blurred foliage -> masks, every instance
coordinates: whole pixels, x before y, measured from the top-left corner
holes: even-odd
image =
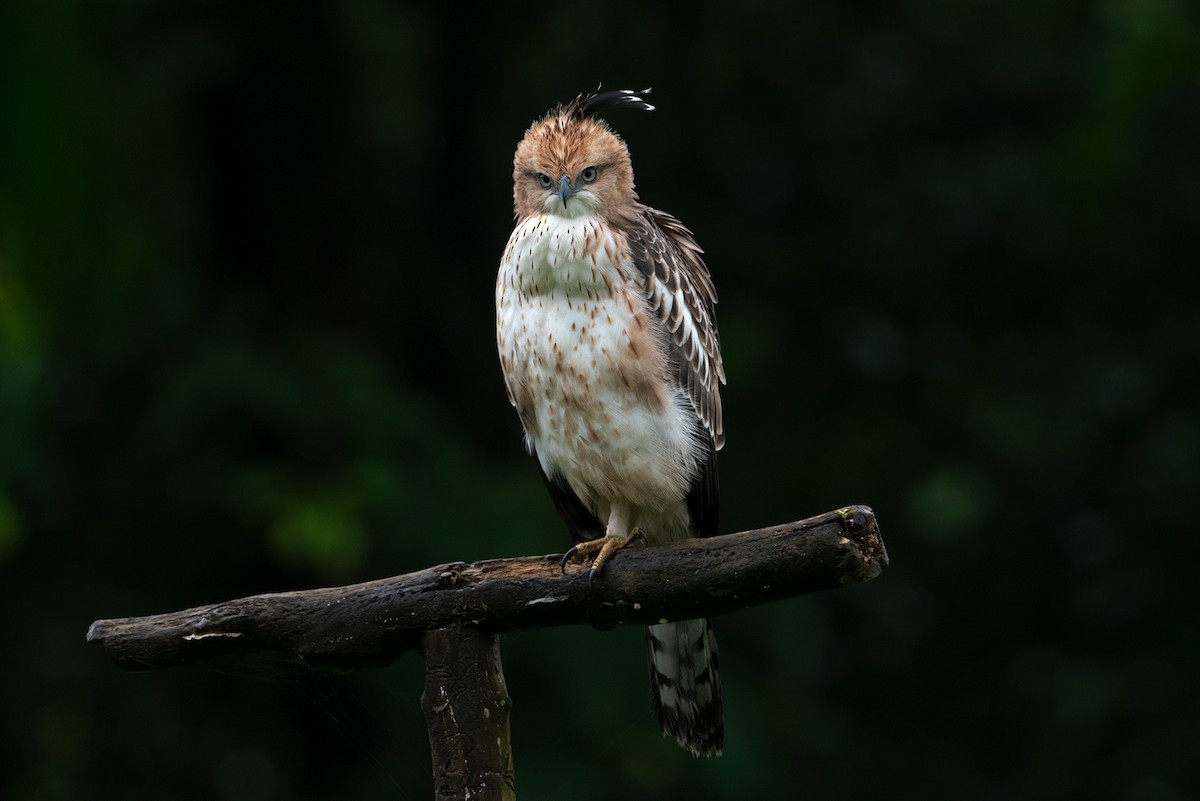
[[[522,446],[494,356],[491,282],[511,224],[511,152],[526,125],[554,103],[591,88],[654,85],[657,112],[611,119],[630,143],[643,200],[681,216],[704,244],[720,292],[729,440],[721,461],[725,530],[777,523],[860,501],[879,513],[894,566],[875,583],[744,612],[719,621],[729,733],[726,757],[696,762],[654,731],[639,631],[549,630],[504,638],[522,798],[883,798],[1193,799],[1197,653],[1188,589],[1199,553],[1185,503],[1200,484],[1200,328],[1195,257],[1200,218],[1200,29],[1194,6],[1177,0],[705,4],[682,11],[615,0],[476,9],[357,0],[276,8],[261,3],[16,1],[0,6],[0,619],[6,638],[0,796],[15,801],[122,798],[223,799],[428,798],[431,787],[415,657],[383,670],[328,676],[281,657],[256,657],[155,674],[123,674],[83,641],[90,619],[165,611],[257,592],[366,580],[447,561],[554,551],[567,541]]]

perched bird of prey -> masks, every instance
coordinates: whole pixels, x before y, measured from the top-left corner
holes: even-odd
[[[659,544],[717,533],[717,476],[715,458],[724,441],[719,385],[725,381],[714,314],[715,290],[692,233],[673,216],[639,203],[626,143],[596,113],[612,109],[654,109],[637,92],[623,90],[590,94],[557,107],[529,127],[515,152],[513,178],[516,223],[500,264],[496,287],[497,343],[507,390],[553,501],[576,543],[566,556],[595,554],[590,574],[595,577],[614,552],[637,538]],[[654,625],[647,629],[654,704],[662,729],[694,754],[719,755],[724,736],[715,640],[707,619]]]

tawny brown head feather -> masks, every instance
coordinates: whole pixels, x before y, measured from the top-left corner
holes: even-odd
[[[612,219],[626,219],[633,215],[637,198],[629,152],[623,140],[603,121],[590,115],[604,108],[623,106],[648,110],[653,108],[632,92],[622,91],[578,97],[570,103],[558,106],[528,128],[516,150],[514,158],[514,208],[517,219],[543,213],[576,216],[592,213]]]

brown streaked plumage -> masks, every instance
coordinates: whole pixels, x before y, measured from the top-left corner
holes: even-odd
[[[502,259],[496,288],[497,340],[506,386],[554,503],[578,545],[570,553],[596,553],[591,572],[597,574],[611,555],[641,533],[652,544],[717,533],[716,451],[725,443],[719,389],[725,380],[714,313],[715,289],[691,232],[675,218],[638,202],[628,148],[596,112],[614,108],[653,109],[637,93],[621,91],[582,96],[551,111],[528,128],[514,155],[514,201],[517,223]],[[715,640],[708,620],[693,620],[649,627],[648,638],[655,707],[663,730],[695,754],[720,754],[724,734]]]

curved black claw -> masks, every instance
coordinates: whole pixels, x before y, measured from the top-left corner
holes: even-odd
[[[567,562],[573,558],[576,554],[578,549],[577,546],[573,546],[564,553],[560,561],[560,574],[565,575],[565,570]]]

